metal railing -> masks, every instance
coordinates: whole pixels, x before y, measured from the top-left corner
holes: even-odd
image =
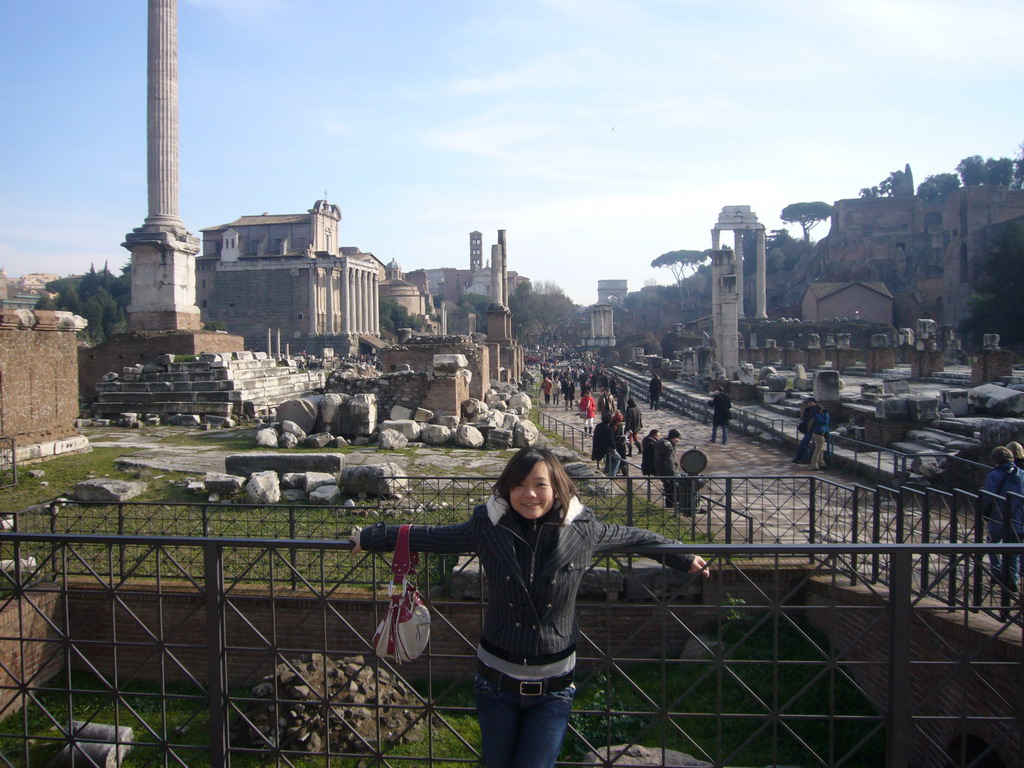
[[[601,521],[645,528],[681,541],[735,544],[929,543],[976,544],[987,540],[985,516],[1007,515],[1011,505],[996,495],[904,487],[845,485],[819,476],[689,477],[657,478],[632,476],[613,478],[599,476],[575,478],[580,498]],[[493,480],[483,478],[390,478],[390,495],[351,500],[354,506],[215,504],[183,504],[132,502],[113,504],[60,501],[15,515],[15,530],[24,533],[83,534],[153,537],[239,537],[256,540],[328,540],[347,537],[351,529],[379,520],[438,525],[464,522],[472,508],[487,501]],[[943,577],[936,582],[932,569],[921,571],[919,581],[923,595],[957,607],[973,602],[998,619],[1005,597],[998,588],[1011,586],[1010,574],[992,576],[979,560],[970,569],[954,571],[942,565]],[[81,549],[79,560],[66,566],[82,575],[108,564],[95,560],[107,554],[99,550],[88,560]],[[228,575],[258,582],[264,578],[263,571],[245,573],[246,564],[226,560]],[[884,562],[864,562],[859,567],[865,578],[886,580]],[[133,554],[127,544],[114,560],[116,573],[128,574]],[[173,567],[194,576],[188,550],[177,556]]]
[[[483,605],[481,575],[470,557],[432,587],[433,636],[424,658],[398,668],[370,653],[388,569],[386,555],[350,555],[348,542],[213,538],[12,534],[0,538],[0,556],[17,564],[0,575],[0,617],[21,616],[1,623],[0,645],[23,650],[0,665],[0,763],[40,767],[73,739],[75,721],[132,727],[130,764],[225,766],[253,761],[288,767],[314,757],[326,765],[354,765],[360,758],[376,765],[478,764],[480,745],[472,701],[472,680]],[[813,544],[701,545],[714,575],[708,581],[636,560],[684,550],[671,545],[613,554],[592,564],[576,612],[580,626],[576,703],[559,765],[579,765],[589,754],[606,755],[616,746],[633,744],[688,753],[715,766],[783,764],[833,766],[988,765],[1020,756],[1020,602],[1006,608],[1013,620],[997,625],[987,641],[968,647],[945,641],[939,655],[928,655],[929,639],[973,625],[977,605],[934,606],[914,590],[914,574],[925,561],[958,565],[986,555],[1020,550],[1000,545]],[[887,583],[862,575],[861,562],[887,562]],[[125,575],[112,568],[124,547],[133,552]],[[360,569],[373,574],[365,589],[353,584],[349,574]],[[259,589],[242,576],[257,569],[265,572]],[[70,563],[107,563],[81,575]],[[436,573],[427,554],[420,572]],[[986,698],[963,695],[969,689],[987,691]],[[400,698],[383,694],[387,680]]]
[[[17,484],[16,446],[14,437],[0,437],[0,488],[13,486]]]

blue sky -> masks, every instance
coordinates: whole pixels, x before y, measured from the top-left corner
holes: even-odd
[[[468,265],[468,232],[478,228],[493,243],[499,228],[508,230],[509,267],[536,280],[554,281],[579,303],[593,303],[599,279],[628,279],[631,290],[672,276],[648,264],[664,251],[710,247],[710,229],[723,205],[749,204],[771,230],[788,202],[854,197],[909,161],[918,183],[930,174],[948,172],[966,155],[1015,156],[1024,137],[1024,60],[1018,47],[1024,12],[1021,0],[732,0],[179,0],[181,92],[181,216],[193,232],[248,214],[302,212],[325,194],[343,210],[342,241],[414,268]],[[0,261],[11,277],[36,270],[66,274],[128,260],[119,243],[146,215],[145,140],[146,1],[140,0],[3,0],[0,4],[0,168]]]

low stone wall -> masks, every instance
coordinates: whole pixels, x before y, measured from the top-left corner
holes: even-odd
[[[19,448],[40,444],[58,444],[78,437],[74,424],[78,414],[77,386],[78,382],[77,331],[86,327],[86,321],[70,313],[38,310],[1,310],[0,315],[0,436],[14,438]]]
[[[64,645],[54,627],[63,625],[61,595],[55,584],[48,584],[27,590],[25,598],[10,600],[0,613],[0,712],[6,717],[20,710],[25,704],[25,696],[17,690],[21,681],[29,681],[38,688],[64,668]]]

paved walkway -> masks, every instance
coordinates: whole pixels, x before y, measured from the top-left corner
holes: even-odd
[[[701,423],[674,411],[663,409],[652,411],[644,401],[636,400],[642,411],[643,428],[641,437],[653,428],[658,428],[663,436],[673,427],[683,435],[677,449],[677,456],[690,448],[697,448],[708,455],[707,475],[749,476],[754,475],[822,475],[840,481],[845,474],[835,469],[812,473],[806,465],[794,465],[791,461],[794,453],[789,448],[730,432],[728,444],[710,443],[711,425]],[[574,412],[566,411],[563,404],[544,406],[543,395],[539,395],[538,406],[543,412],[578,428],[582,423]],[[678,389],[692,394],[692,390],[685,389],[671,382],[664,382],[665,389]],[[639,465],[640,458],[635,454],[627,460]],[[590,439],[586,438],[586,444],[589,458]]]

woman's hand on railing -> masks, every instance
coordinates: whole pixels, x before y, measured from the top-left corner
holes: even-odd
[[[352,544],[351,554],[359,554],[362,550],[360,540],[361,529],[357,528],[353,528],[349,538],[349,540]]]
[[[704,559],[700,555],[695,555],[694,559],[689,571],[690,574],[696,574],[700,573],[706,579],[710,577],[710,568]]]

